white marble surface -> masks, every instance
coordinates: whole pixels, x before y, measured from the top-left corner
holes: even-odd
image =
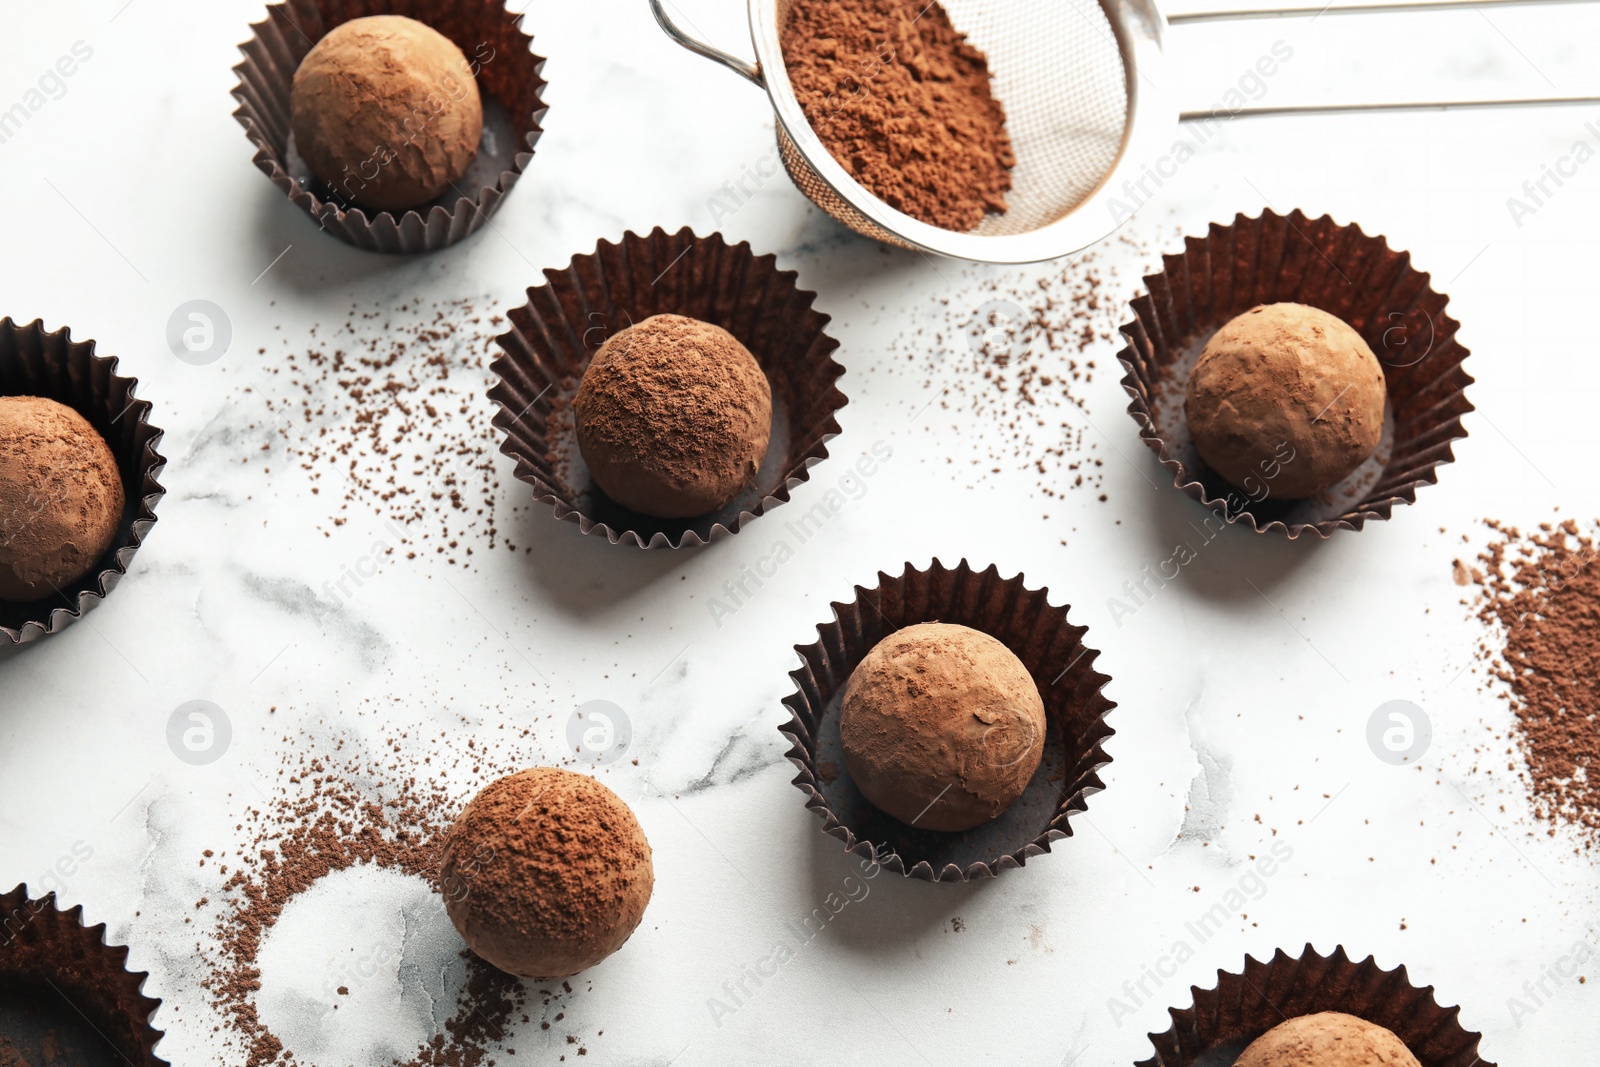
[[[1139,444],[1105,343],[1087,401],[1109,502],[1079,490],[1045,506],[1023,461],[976,482],[944,457],[983,448],[1003,427],[950,412],[951,432],[928,433],[909,416],[939,392],[917,376],[870,373],[898,336],[981,300],[972,284],[998,273],[885,252],[838,229],[778,178],[721,225],[801,273],[842,343],[843,435],[791,507],[809,507],[876,440],[892,445],[894,461],[726,627],[713,624],[706,598],[768,549],[762,528],[699,552],[616,549],[532,508],[510,524],[532,555],[480,552],[472,568],[397,559],[326,623],[315,619],[316,592],[371,543],[375,512],[324,538],[327,508],[287,463],[271,476],[240,460],[264,442],[247,385],[268,383],[266,358],[357,303],[467,297],[505,309],[547,268],[629,228],[712,226],[707,198],[772,148],[771,120],[760,92],[668,43],[640,0],[532,3],[527,22],[548,62],[549,134],[492,230],[430,259],[365,256],[321,234],[253,169],[229,99],[235,51],[260,3],[87,0],[68,4],[4,3],[0,107],[9,106],[80,39],[94,55],[0,150],[0,313],[67,326],[122,358],[165,431],[167,499],[130,576],[87,624],[0,661],[0,884],[35,881],[79,843],[93,853],[60,888],[149,969],[167,1056],[178,1067],[219,1062],[185,911],[215,887],[195,864],[202,849],[233,845],[238,814],[279,766],[282,737],[305,725],[370,747],[404,729],[451,749],[528,724],[527,764],[555,757],[568,711],[590,698],[614,701],[632,716],[637,757],[602,773],[635,808],[655,848],[658,887],[643,927],[550,1031],[524,1027],[514,1062],[550,1062],[578,1032],[593,1063],[1133,1063],[1189,990],[1251,953],[1341,944],[1436,985],[1499,1064],[1580,1062],[1594,1049],[1597,983],[1561,983],[1535,1015],[1514,1019],[1507,1000],[1585,937],[1600,899],[1600,878],[1571,835],[1531,822],[1519,787],[1474,768],[1502,762],[1505,705],[1459,674],[1479,636],[1449,570],[1479,520],[1600,515],[1593,473],[1600,377],[1592,325],[1600,248],[1600,163],[1587,164],[1519,227],[1505,200],[1593,131],[1600,109],[1247,121],[1210,142],[1130,225],[1141,242],[1171,251],[1174,235],[1268,205],[1355,221],[1408,250],[1451,296],[1477,382],[1458,461],[1390,522],[1312,545],[1229,531],[1138,615],[1115,626],[1105,604],[1199,515]],[[792,787],[779,732],[793,651],[857,581],[932,556],[997,563],[1075,605],[1118,701],[1105,790],[1055,853],[997,882],[959,887],[881,880],[719,1027],[707,1004],[853,870]],[[1577,7],[1495,10],[1188,28],[1174,32],[1175,74],[1191,107],[1215,101],[1277,39],[1295,52],[1265,89],[1269,103],[1446,94],[1600,92],[1591,47],[1600,19]],[[1123,992],[1239,880],[1276,832],[1294,856],[1236,920],[1135,1003]],[[403,991],[363,1002],[330,1033],[316,1017],[282,1020],[326,1043],[317,1063],[366,1062],[381,1034],[411,1034],[423,1008]],[[374,878],[324,890],[340,936],[390,944],[419,889]],[[1436,732],[1420,772],[1384,765],[1363,740],[1368,714],[1389,698],[1423,704]],[[198,296],[224,306],[236,330],[232,351],[210,368],[178,362],[163,341],[172,308]],[[210,767],[180,763],[164,740],[169,714],[190,699],[214,700],[232,719],[233,747]],[[680,0],[689,20],[736,51],[747,38],[736,0]],[[287,939],[273,950],[264,1002],[321,982]],[[1124,300],[1155,258],[1113,242]],[[290,914],[304,939],[331,936],[328,920]],[[497,454],[507,506],[525,494]],[[450,931],[422,926],[444,956]]]

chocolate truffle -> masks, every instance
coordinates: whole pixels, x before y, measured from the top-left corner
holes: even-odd
[[[908,626],[881,640],[853,671],[843,690],[840,727],[845,765],[861,793],[880,810],[916,828],[960,832],[996,818],[1022,795],[1042,760],[1047,723],[1042,699],[1025,665],[996,638],[964,626],[934,622]]]
[[[630,808],[606,786],[587,776],[555,768],[533,768],[494,781],[471,801],[445,835],[440,874],[441,890],[452,922],[475,954],[505,972],[525,978],[551,979],[569,976],[603,961],[625,942],[641,920],[653,888],[652,850]]]
[[[636,511],[661,518],[685,518],[715,510],[732,499],[757,472],[770,440],[772,419],[771,388],[761,368],[746,347],[723,328],[681,315],[663,314],[648,318],[610,337],[595,354],[583,376],[574,403],[579,448],[594,480],[614,501]]]
[[[117,462],[107,443],[80,413],[52,400],[28,396],[0,397],[0,600],[31,601],[51,597],[92,569],[111,546],[124,515],[125,493]]]
[[[1383,432],[1386,392],[1383,368],[1364,340],[1347,323],[1319,309],[1289,302],[1255,307],[1224,325],[1206,344],[1188,382],[1184,412],[1199,456],[1227,482],[1255,495],[1262,491],[1273,499],[1297,499],[1315,495],[1341,482],[1374,453]]]
[[[1420,1067],[1418,1061],[1399,1038],[1387,1029],[1354,1016],[1334,1011],[1288,1019],[1256,1039],[1237,1059],[1234,1067]]]
[[[398,211],[426,204],[462,178],[476,154],[482,131],[482,105],[473,72],[461,50],[446,37],[422,23],[396,14],[357,18],[335,27],[312,48],[295,72],[291,93],[291,123],[297,149],[313,173],[339,196],[369,209]]]

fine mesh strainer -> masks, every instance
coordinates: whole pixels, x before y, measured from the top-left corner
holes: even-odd
[[[650,0],[657,21],[673,39],[692,51],[715,60],[767,90],[775,112],[781,158],[794,183],[818,206],[855,231],[893,245],[978,262],[1025,263],[1058,258],[1099,242],[1129,217],[1123,189],[1168,156],[1176,122],[1215,121],[1247,115],[1317,113],[1595,102],[1595,96],[1245,108],[1225,111],[1180,112],[1167,91],[1165,60],[1169,24],[1249,18],[1492,7],[1583,0],[1433,0],[1429,2],[1359,2],[1286,9],[1217,11],[1164,17],[1153,0],[942,0],[954,26],[988,56],[995,97],[1003,104],[1017,161],[1006,213],[989,215],[975,231],[955,232],[926,224],[889,206],[856,181],[817,138],[796,97],[781,54],[780,33],[791,0],[747,0],[756,63],[747,62],[685,34],[670,18],[661,0]]]

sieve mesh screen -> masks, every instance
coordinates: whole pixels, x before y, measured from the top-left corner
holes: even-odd
[[[1117,163],[1128,135],[1129,100],[1123,56],[1110,22],[1097,0],[942,0],[954,26],[988,57],[994,93],[1007,112],[1007,128],[1017,159],[1006,214],[990,214],[973,233],[983,236],[1014,235],[1036,231],[1070,214],[1094,193]],[[906,243],[865,217],[823,181],[780,125],[778,136],[781,157],[794,182],[808,198],[840,222],[875,239],[906,247]],[[780,28],[787,16],[789,0],[780,0],[776,8]]]

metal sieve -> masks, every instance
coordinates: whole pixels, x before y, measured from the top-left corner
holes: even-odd
[[[1430,2],[1372,2],[1270,10],[1224,10],[1164,17],[1153,0],[942,0],[954,26],[988,56],[995,97],[1003,104],[1017,161],[1005,214],[991,214],[972,232],[955,232],[926,224],[888,205],[854,179],[820,141],[798,102],[778,42],[790,0],[747,0],[756,63],[730,55],[683,32],[668,15],[661,0],[650,0],[655,17],[667,34],[689,50],[719,62],[767,91],[776,115],[780,156],[795,185],[823,210],[858,233],[901,247],[979,262],[1024,263],[1053,259],[1086,248],[1112,233],[1131,213],[1119,193],[1167,155],[1178,122],[1212,122],[1247,116],[1596,102],[1596,96],[1262,107],[1182,113],[1172,101],[1164,74],[1169,25],[1252,18],[1492,7],[1585,0],[1434,0]]]

